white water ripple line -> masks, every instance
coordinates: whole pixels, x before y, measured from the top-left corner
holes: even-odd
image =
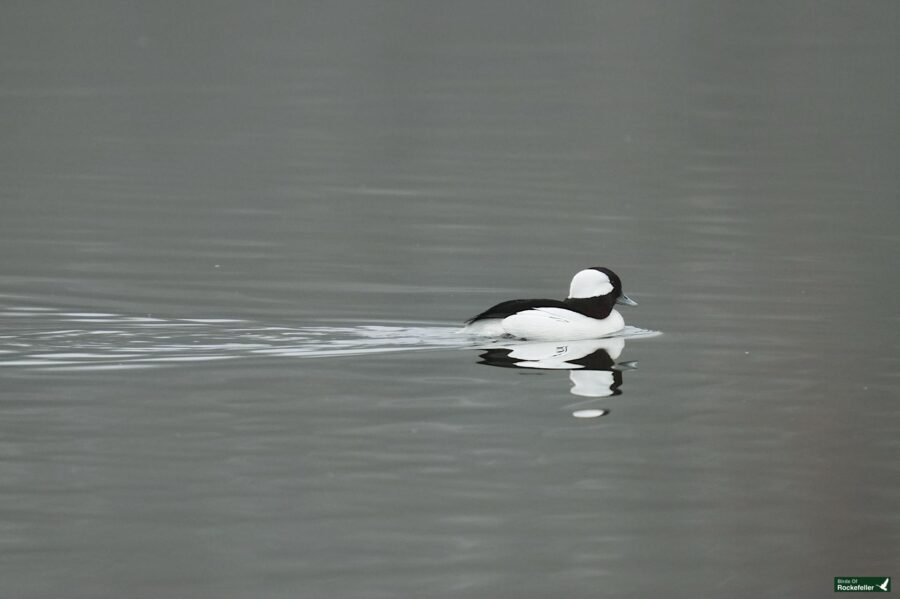
[[[244,320],[217,318],[178,318],[142,317],[77,310],[57,310],[43,307],[14,306],[0,308],[0,369],[17,368],[63,371],[85,371],[135,369],[190,363],[260,357],[314,358],[435,349],[462,348],[472,346],[471,341],[458,333],[459,327],[415,324],[402,326],[371,324],[356,326],[315,325],[298,327],[282,326],[266,326]]]
[[[157,317],[138,317],[113,314],[15,306],[0,309],[0,369],[19,367],[47,371],[91,371],[140,369],[190,363],[257,357],[317,358],[389,353],[402,351],[476,348],[485,342],[462,334],[460,326],[415,323],[398,325],[370,324],[351,326],[315,325],[299,327],[265,326],[244,320],[214,318],[168,319]],[[651,332],[627,326],[624,336],[638,337]]]

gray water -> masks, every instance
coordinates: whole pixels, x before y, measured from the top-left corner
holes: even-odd
[[[0,596],[21,598],[296,597],[300,598],[830,596],[834,576],[900,575],[900,366],[897,256],[900,251],[900,5],[888,2],[483,4],[479,3],[3,3],[0,24]],[[574,271],[597,264],[612,267],[641,306],[622,309],[628,325],[662,335],[637,334],[615,347],[489,347],[455,335],[460,321],[505,298],[563,296]]]

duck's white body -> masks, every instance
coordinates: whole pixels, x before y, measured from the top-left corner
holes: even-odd
[[[561,340],[580,340],[606,337],[622,330],[625,325],[624,320],[618,311],[612,310],[605,319],[595,319],[573,311],[555,307],[542,307],[523,311],[504,318],[486,319],[475,321],[465,327],[465,332],[475,335],[495,337],[510,336],[523,339],[552,341]]]
[[[595,339],[615,334],[625,328],[624,318],[613,308],[613,304],[638,305],[623,293],[620,278],[609,269],[600,266],[580,271],[572,278],[568,297],[564,300],[512,300],[498,304],[467,321],[464,332],[474,335],[496,337],[513,337],[530,340],[551,341]]]

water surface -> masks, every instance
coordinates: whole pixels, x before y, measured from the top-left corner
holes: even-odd
[[[156,4],[6,3],[0,14],[0,325],[0,594],[13,597],[570,597],[823,596],[842,575],[896,575],[900,543],[898,296],[900,107],[900,9],[889,3],[739,4],[568,4],[561,7],[491,4],[244,5],[201,1],[176,8]],[[473,347],[448,336],[458,323],[498,301],[519,297],[562,297],[574,272],[596,264],[614,268],[640,307],[622,310],[628,324],[665,334],[608,348],[565,348],[580,370],[548,348]]]

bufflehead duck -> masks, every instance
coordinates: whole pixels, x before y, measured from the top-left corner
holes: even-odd
[[[636,306],[636,302],[623,293],[620,278],[610,269],[603,267],[592,267],[576,273],[571,282],[568,297],[563,301],[548,299],[524,299],[507,301],[496,305],[466,321],[465,333],[495,337],[508,336],[531,340],[570,340],[593,339],[609,335],[624,328],[624,318],[612,307],[616,304]]]

